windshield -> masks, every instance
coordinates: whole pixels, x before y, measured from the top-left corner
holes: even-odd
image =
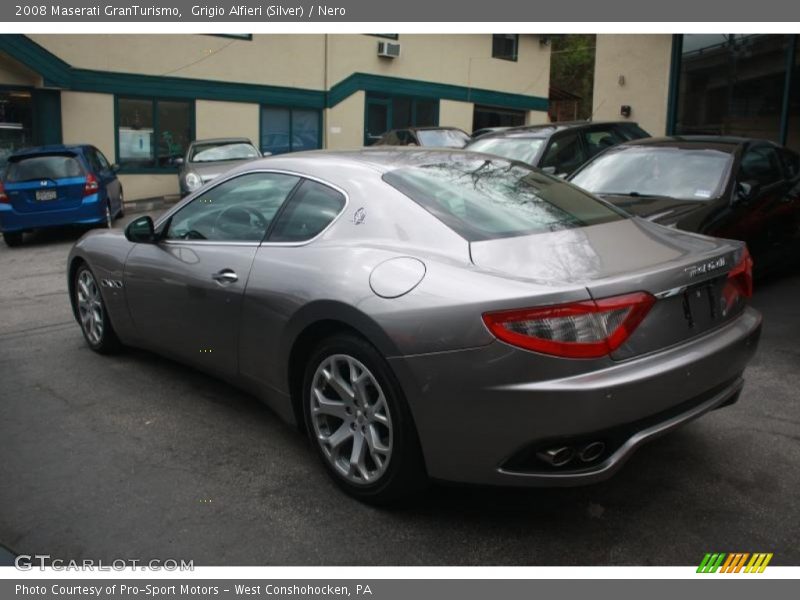
[[[671,147],[629,146],[607,152],[594,160],[570,180],[575,184],[595,194],[622,195],[663,196],[679,199],[703,201],[719,196],[732,161],[732,154],[710,149],[687,149]]]
[[[460,157],[429,164],[398,169],[385,174],[384,180],[422,206],[452,229],[470,241],[493,239],[575,228],[625,219],[622,213],[569,184],[520,164],[500,159],[492,160],[466,154]]]
[[[18,159],[10,159],[5,177],[7,182],[20,182],[38,179],[56,180],[83,176],[84,172],[79,161],[72,155],[41,155]]]
[[[464,132],[458,130],[441,129],[437,130],[418,130],[416,133],[421,146],[440,147],[463,148],[469,140],[469,136]]]
[[[533,164],[541,148],[544,144],[546,140],[542,138],[509,138],[499,137],[478,140],[468,146],[468,150],[493,154],[512,160],[516,160],[530,164]]]
[[[257,158],[261,155],[252,144],[241,142],[229,142],[231,143],[201,144],[193,146],[190,162],[209,162],[239,160],[244,160]]]

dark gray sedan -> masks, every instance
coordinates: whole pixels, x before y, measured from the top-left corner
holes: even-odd
[[[262,157],[261,153],[248,138],[213,138],[215,139],[196,140],[191,143],[184,158],[176,161],[180,168],[178,175],[181,195],[184,196],[199,189],[203,185],[229,170],[244,163]]]
[[[347,492],[367,502],[391,502],[421,489],[429,478],[496,485],[570,485],[597,481],[613,474],[641,443],[739,398],[743,372],[757,345],[762,317],[747,304],[752,291],[751,262],[744,244],[670,229],[629,215],[557,178],[501,158],[456,150],[377,149],[352,152],[311,152],[253,161],[229,172],[167,212],[155,223],[143,216],[121,231],[94,232],[78,240],[68,259],[68,279],[73,311],[89,347],[105,354],[126,345],[149,349],[219,376],[259,396],[281,417],[307,431],[329,475]]]

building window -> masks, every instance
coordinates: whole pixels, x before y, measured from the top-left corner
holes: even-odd
[[[492,57],[512,61],[517,61],[518,57],[518,48],[519,34],[493,34],[492,39]]]
[[[735,135],[781,141],[780,126],[786,74],[785,69],[789,36],[778,35],[711,34],[684,35],[683,40],[675,133],[683,134]]]
[[[161,100],[136,98],[117,98],[117,161],[123,168],[140,169],[170,170],[176,158],[183,157],[189,144],[194,139],[194,106],[192,101]]]
[[[418,98],[407,96],[388,96],[377,94],[368,94],[366,102],[365,127],[365,145],[370,145],[379,139],[386,131],[411,127],[438,126],[439,101],[435,99]]]
[[[261,106],[260,151],[274,154],[317,149],[321,148],[321,120],[320,111],[313,109],[294,108],[271,106]]]
[[[19,149],[32,145],[32,97],[30,91],[0,91],[0,169],[5,166],[8,156]]]

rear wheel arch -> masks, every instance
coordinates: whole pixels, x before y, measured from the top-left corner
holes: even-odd
[[[306,363],[319,343],[324,339],[336,334],[351,334],[364,340],[373,346],[385,358],[398,354],[396,346],[378,324],[356,309],[339,303],[328,301],[310,304],[291,320],[287,328],[283,355],[288,357],[286,368],[288,388],[296,422],[301,430],[305,430],[302,402],[302,384]]]

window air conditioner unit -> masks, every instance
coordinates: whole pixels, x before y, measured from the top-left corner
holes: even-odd
[[[400,56],[400,43],[393,43],[389,42],[379,41],[378,44],[378,56],[381,57],[392,58],[396,58]]]

